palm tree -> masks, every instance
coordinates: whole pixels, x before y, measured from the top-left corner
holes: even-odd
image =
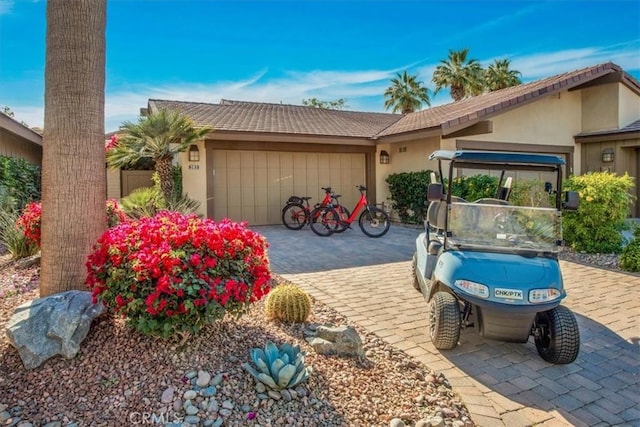
[[[413,76],[409,75],[406,70],[402,74],[397,73],[396,77],[391,79],[392,85],[383,93],[386,99],[384,104],[386,109],[393,107],[392,113],[399,111],[403,114],[411,113],[419,109],[423,103],[430,107],[430,102],[428,90],[421,81],[417,80],[417,75]]]
[[[95,242],[106,228],[105,206],[106,178],[104,163],[105,46],[106,0],[48,0],[46,7],[46,22],[45,110],[44,119],[42,183],[41,268],[40,295],[45,296],[73,289],[85,289],[86,270],[85,261]]]
[[[438,65],[433,74],[432,82],[436,84],[435,93],[445,87],[449,87],[451,96],[456,102],[466,97],[475,96],[483,92],[484,86],[484,81],[483,70],[479,62],[474,59],[467,59],[468,49],[466,48],[459,51],[449,51],[449,56],[447,60],[441,60],[442,65]]]
[[[208,127],[195,128],[191,120],[177,112],[173,112],[161,109],[156,112],[151,112],[145,117],[141,117],[137,123],[125,122],[121,128],[121,135],[114,147],[107,151],[107,162],[110,167],[119,168],[130,165],[144,158],[152,158],[155,163],[155,170],[158,174],[160,181],[160,186],[164,199],[168,202],[173,200],[173,184],[172,161],[175,155],[186,150],[191,143],[204,137],[212,129]]]
[[[518,71],[509,69],[510,65],[509,59],[499,60],[496,59],[485,71],[485,83],[486,87],[489,91],[493,91],[521,84],[521,78],[520,80],[521,73]]]

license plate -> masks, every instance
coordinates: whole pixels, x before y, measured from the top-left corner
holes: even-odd
[[[522,290],[508,289],[500,288],[496,288],[495,291],[495,297],[500,298],[511,299],[515,299],[522,300],[523,298],[523,294]]]

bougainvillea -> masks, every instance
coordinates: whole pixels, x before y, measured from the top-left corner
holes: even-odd
[[[166,337],[174,335],[196,333],[206,324],[221,318],[227,313],[237,316],[244,314],[251,304],[269,292],[271,279],[264,237],[248,229],[244,223],[235,223],[228,220],[217,222],[175,212],[163,211],[152,217],[146,217],[125,223],[108,230],[101,236],[87,262],[87,283],[96,301],[100,300],[111,310],[126,317],[130,326],[145,334]]]
[[[40,247],[41,241],[41,216],[42,210],[40,202],[32,202],[25,206],[22,213],[17,222],[17,225],[30,243]],[[117,201],[113,199],[106,200],[106,211],[108,227],[112,227],[128,220],[127,218]]]
[[[115,135],[112,135],[109,141],[105,145],[105,153],[117,146],[118,142],[118,138],[117,134],[113,134]]]

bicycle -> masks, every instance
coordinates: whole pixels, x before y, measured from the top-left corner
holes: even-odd
[[[301,230],[309,221],[311,210],[309,200],[313,197],[303,196],[305,197],[291,196],[288,200],[283,208],[281,217],[283,225],[290,230]],[[325,206],[331,203],[332,199],[332,191],[331,187],[321,187],[325,191],[325,195],[322,201],[318,204],[314,205],[314,209],[318,207]]]
[[[359,185],[357,187],[361,195],[351,214],[339,203],[315,208],[311,213],[311,218],[318,218],[310,223],[310,227],[315,234],[325,237],[337,232],[343,231],[351,225],[355,220],[359,213],[358,222],[359,226],[363,233],[369,237],[376,238],[380,237],[387,233],[390,227],[390,222],[388,214],[383,210],[375,206],[370,206],[366,197],[366,186]],[[338,196],[333,197],[337,200]]]

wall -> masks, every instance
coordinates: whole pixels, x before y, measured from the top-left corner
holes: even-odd
[[[17,158],[21,158],[37,166],[41,166],[42,162],[42,147],[15,135],[15,134],[4,129],[0,129],[0,155]]]
[[[107,193],[106,197],[109,199],[114,199],[119,200],[121,197],[121,188],[120,171],[119,169],[107,168],[106,173],[106,177],[107,183],[106,185],[107,189]]]
[[[437,162],[428,160],[428,156],[434,151],[440,149],[440,137],[430,137],[411,141],[389,144],[381,144],[377,146],[376,161],[376,199],[378,203],[384,202],[386,204],[390,203],[388,199],[390,195],[387,184],[385,180],[391,174],[405,172],[419,171],[437,168]],[[381,150],[387,151],[390,157],[390,164],[380,164],[379,159]]]
[[[611,83],[602,85],[581,89],[583,110],[581,132],[589,132],[618,129],[619,117],[618,111],[619,105],[619,98],[618,83]]]
[[[200,205],[197,214],[207,218],[207,194],[206,196],[207,185],[206,172],[208,169],[206,162],[206,154],[204,141],[199,141],[194,145],[198,145],[200,160],[197,162],[189,162],[189,150],[179,154],[179,162],[182,168],[183,192],[191,198],[199,201]]]
[[[618,84],[619,90],[619,111],[618,128],[623,128],[636,120],[640,119],[640,95],[621,84]]]

